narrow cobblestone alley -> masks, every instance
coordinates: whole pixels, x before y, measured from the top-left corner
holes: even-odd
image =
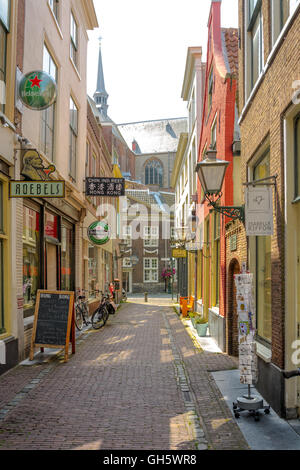
[[[167,299],[155,298],[146,304],[139,298],[122,305],[115,316],[110,318],[105,328],[99,331],[87,330],[76,344],[76,353],[65,363],[58,357],[45,364],[25,366],[21,364],[0,377],[0,450],[14,449],[19,450],[53,449],[86,450],[106,449],[191,450],[229,450],[248,449],[247,444],[223,399],[209,371],[232,369],[237,365],[229,356],[205,352],[196,347],[180,319]]]

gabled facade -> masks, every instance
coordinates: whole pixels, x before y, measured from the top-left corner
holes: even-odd
[[[7,102],[4,111],[12,124],[5,127],[14,131],[13,150],[13,163],[4,155],[11,178],[18,180],[23,178],[22,171],[25,164],[24,151],[37,151],[44,169],[54,165],[56,169],[49,179],[65,181],[66,193],[64,199],[30,197],[9,201],[6,205],[11,207],[11,217],[5,219],[5,232],[9,226],[10,235],[3,245],[4,257],[8,256],[7,248],[11,249],[11,270],[13,282],[13,297],[5,307],[4,320],[4,330],[0,329],[0,341],[10,332],[10,343],[15,340],[18,361],[25,358],[29,352],[37,289],[62,290],[76,290],[80,285],[82,277],[82,248],[81,225],[85,212],[84,188],[87,102],[86,95],[86,63],[88,38],[87,31],[98,26],[97,18],[92,0],[55,2],[43,0],[38,3],[33,0],[17,1],[1,0],[1,12],[10,11],[7,57]],[[22,75],[35,70],[42,70],[50,74],[57,83],[57,101],[49,108],[42,111],[34,111],[24,106],[15,92],[15,76],[17,85]],[[0,304],[4,301],[0,292]],[[6,357],[6,365],[10,360]],[[7,193],[4,187],[5,198]],[[3,369],[0,365],[0,374]]]
[[[181,133],[179,140],[178,146],[171,179],[171,185],[175,192],[175,221],[176,235],[180,238],[186,235],[186,229],[189,227],[191,231],[193,228],[189,222],[192,216],[192,212],[196,210],[197,175],[195,171],[197,160],[197,155],[202,119],[202,113],[204,97],[205,69],[205,63],[202,62],[202,47],[189,47],[187,52],[186,65],[184,76],[181,97],[187,104],[188,116],[188,127],[187,132]],[[178,278],[181,296],[194,295],[197,290],[197,284],[195,281],[196,259],[195,254],[189,253],[188,258],[178,259]]]
[[[208,23],[208,37],[204,103],[198,153],[198,162],[206,157],[206,152],[211,147],[217,150],[217,158],[230,162],[226,173],[221,197],[218,203],[222,206],[231,206],[234,202],[234,184],[233,180],[234,168],[233,147],[235,124],[237,108],[236,103],[238,60],[238,30],[231,28],[225,29],[221,27],[221,1],[212,0]],[[198,282],[197,299],[201,305],[202,314],[208,319],[210,333],[221,349],[225,350],[226,283],[225,225],[228,221],[216,211],[212,211],[206,200],[199,181],[198,182],[198,208],[199,238],[202,243],[202,249],[198,255]]]

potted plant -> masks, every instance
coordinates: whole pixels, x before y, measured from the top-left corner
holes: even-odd
[[[205,337],[207,333],[208,323],[208,321],[204,318],[197,318],[195,321],[195,327],[199,336],[201,337]]]
[[[165,282],[165,291],[166,293],[168,288],[169,292],[171,287],[170,281],[173,275],[174,276],[176,274],[176,270],[169,267],[168,268],[164,268],[162,271],[161,276],[164,280]],[[170,291],[169,293],[171,293]]]
[[[194,327],[195,327],[195,323],[197,315],[195,312],[191,312],[190,311],[189,316]]]

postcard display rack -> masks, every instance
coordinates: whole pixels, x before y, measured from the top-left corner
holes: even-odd
[[[265,414],[270,414],[270,406],[264,406],[263,401],[260,397],[251,395],[251,386],[257,382],[258,374],[256,348],[255,338],[256,328],[255,305],[253,291],[253,274],[244,272],[235,276],[235,281],[237,301],[238,325],[239,351],[239,359],[240,383],[248,385],[248,394],[237,398],[237,402],[232,404],[235,417],[239,418],[241,412],[248,411],[253,418],[258,422],[260,414],[258,410],[263,409]]]

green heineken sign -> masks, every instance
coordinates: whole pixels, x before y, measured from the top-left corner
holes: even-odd
[[[33,110],[41,110],[45,109],[49,107],[55,102],[57,95],[57,88],[56,83],[52,77],[46,73],[42,71],[32,71],[23,76],[20,82],[19,87],[19,96],[24,105],[29,108]]]
[[[95,245],[102,245],[108,242],[109,240],[109,228],[107,223],[103,221],[96,221],[90,225],[87,232],[89,240]]]

